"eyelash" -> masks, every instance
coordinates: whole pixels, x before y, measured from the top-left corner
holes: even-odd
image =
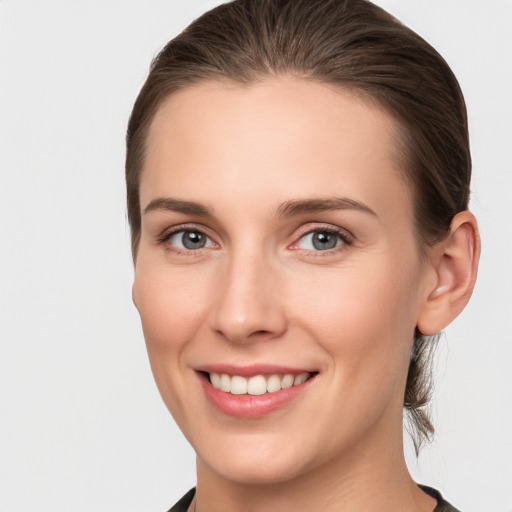
[[[309,235],[316,233],[335,235],[341,243],[333,248],[324,250],[305,250],[313,257],[322,257],[331,255],[349,246],[353,245],[354,241],[353,235],[343,229],[330,225],[320,225],[311,227],[300,234],[296,242],[287,247],[293,250],[300,250],[298,246],[302,240]],[[204,229],[193,225],[180,225],[164,233],[158,237],[157,242],[159,245],[163,245],[168,252],[185,256],[197,256],[201,255],[204,249],[209,249],[212,247],[206,247],[195,249],[182,249],[172,245],[168,242],[175,236],[181,233],[198,233],[206,237],[214,246],[218,247],[217,243],[213,241],[211,237],[206,234]]]
[[[324,234],[335,235],[341,243],[333,248],[324,250],[307,250],[311,255],[313,257],[320,257],[331,256],[336,253],[345,249],[354,244],[354,239],[353,235],[343,229],[334,226],[318,225],[319,226],[310,227],[299,236],[298,240],[289,247],[293,250],[301,250],[298,246],[302,240],[309,235],[316,234]]]
[[[204,236],[216,246],[219,246],[212,239],[212,238],[205,233],[205,230],[194,225],[181,225],[176,227],[169,231],[164,232],[157,240],[157,243],[164,246],[166,251],[174,254],[186,256],[192,256],[191,252],[196,254],[193,255],[198,255],[202,253],[204,248],[195,249],[183,249],[173,246],[169,243],[172,237],[180,233],[198,233]],[[209,249],[209,247],[205,248]]]

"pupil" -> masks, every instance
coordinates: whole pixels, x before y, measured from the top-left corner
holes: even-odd
[[[185,248],[190,249],[197,249],[205,247],[206,239],[202,234],[198,232],[185,232],[182,238],[182,242]]]
[[[337,240],[336,236],[331,233],[322,232],[320,233],[315,233],[313,236],[312,242],[315,249],[322,250],[328,250],[336,247]]]

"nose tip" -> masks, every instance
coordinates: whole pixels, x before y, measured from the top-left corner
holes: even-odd
[[[287,327],[287,320],[281,299],[282,295],[279,289],[278,281],[269,267],[260,263],[256,265],[253,258],[251,265],[233,265],[220,280],[223,284],[217,291],[215,303],[212,308],[210,318],[210,328],[218,335],[231,342],[240,343],[276,339],[283,335]]]
[[[258,319],[255,314],[251,318],[247,316],[235,318],[229,318],[224,309],[222,316],[217,316],[212,329],[215,333],[221,336],[231,342],[240,343],[261,340],[270,340],[282,336],[284,330],[284,322],[280,322],[278,318],[272,319],[267,315]]]

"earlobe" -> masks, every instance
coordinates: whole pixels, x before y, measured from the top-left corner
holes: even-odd
[[[475,285],[480,251],[480,241],[476,219],[470,211],[462,211],[453,218],[448,237],[438,244],[433,263],[436,276],[435,285],[429,292],[421,311],[417,326],[419,331],[426,335],[433,335],[441,331],[459,315],[468,302]]]

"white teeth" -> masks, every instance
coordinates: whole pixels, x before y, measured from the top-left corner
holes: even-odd
[[[219,374],[215,373],[211,373],[210,375],[210,379],[212,384],[214,388],[219,389],[220,389],[221,385],[221,378]]]
[[[231,379],[231,393],[234,394],[238,395],[247,394],[247,392],[248,382],[246,378],[239,376],[233,376]]]
[[[281,384],[282,389],[286,389],[292,387],[294,383],[294,376],[290,374],[288,374],[283,377]]]
[[[253,395],[261,395],[267,392],[267,383],[265,377],[260,375],[258,376],[252,377],[248,380],[247,389],[248,394]]]
[[[273,375],[268,378],[267,383],[267,391],[271,393],[274,392],[281,390],[281,380],[278,375]]]
[[[231,392],[231,380],[229,376],[225,374],[222,374],[220,378],[220,389],[225,392]]]
[[[296,375],[286,374],[281,377],[278,374],[265,377],[261,375],[254,376],[248,379],[241,376],[230,376],[226,374],[220,374],[212,372],[210,375],[210,381],[213,387],[222,391],[238,395],[250,394],[251,395],[262,395],[266,393],[271,393],[290,388],[304,383],[310,376],[309,372]]]
[[[299,385],[305,382],[307,379],[309,375],[308,373],[303,373],[298,375],[297,375],[294,380],[294,386]]]

